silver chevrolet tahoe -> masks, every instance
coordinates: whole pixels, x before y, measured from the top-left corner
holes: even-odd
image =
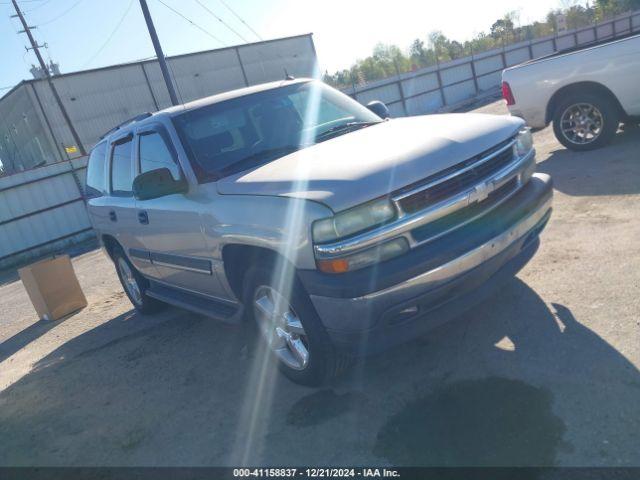
[[[384,104],[375,101],[367,107],[316,80],[290,79],[219,94],[152,114],[144,114],[109,131],[90,153],[86,186],[89,213],[96,232],[114,264],[125,291],[138,312],[150,313],[168,303],[224,321],[239,322],[245,317],[256,322],[260,335],[284,373],[296,382],[314,386],[328,380],[355,357],[378,351],[420,335],[458,314],[489,294],[501,280],[511,277],[536,253],[539,234],[551,215],[552,186],[549,176],[537,173],[531,135],[519,118],[473,114],[447,114],[391,119]]]

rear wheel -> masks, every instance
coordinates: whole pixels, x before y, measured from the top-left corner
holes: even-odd
[[[611,100],[599,95],[586,93],[570,95],[558,105],[553,120],[553,125],[555,136],[566,148],[576,151],[585,151],[597,149],[610,143],[616,134],[620,121],[620,117],[617,107]]]
[[[118,276],[125,292],[135,309],[144,314],[153,313],[163,308],[165,304],[153,298],[149,297],[146,293],[150,283],[134,267],[124,253],[122,249],[118,246],[114,250],[112,254]]]
[[[250,267],[244,278],[243,297],[249,315],[257,325],[262,340],[281,370],[288,378],[297,383],[310,386],[319,386],[337,374],[337,365],[346,363],[339,361],[330,340],[308,296],[295,276],[291,277],[290,285],[282,286],[274,285],[274,273],[277,267],[273,264],[264,264]]]

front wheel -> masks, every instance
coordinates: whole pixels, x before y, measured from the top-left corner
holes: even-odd
[[[619,127],[620,117],[617,107],[612,101],[602,96],[584,93],[571,95],[561,102],[554,115],[553,124],[555,136],[566,148],[576,151],[585,151],[597,149],[611,143]]]
[[[310,386],[317,386],[323,384],[337,373],[338,362],[333,346],[308,296],[294,274],[284,276],[289,280],[282,282],[278,280],[277,267],[273,264],[252,266],[245,275],[243,297],[249,315],[256,324],[263,342],[280,369],[288,378],[297,383]]]

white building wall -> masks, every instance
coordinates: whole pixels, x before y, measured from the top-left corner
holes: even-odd
[[[72,122],[86,150],[90,149],[104,133],[116,125],[141,113],[159,110],[171,105],[157,60],[152,60],[56,76],[53,81]],[[171,57],[167,59],[180,101],[184,102],[238,88],[284,78],[286,72],[297,77],[312,77],[316,68],[316,56],[311,34]],[[11,137],[7,145],[17,151],[25,168],[30,168],[41,162],[52,163],[67,158],[63,146],[75,146],[75,141],[56,103],[46,79],[26,82],[0,100],[0,137],[4,136],[12,124],[22,123],[25,115],[33,125],[32,131],[21,127],[24,134],[16,136],[16,148]],[[0,159],[8,155],[1,137],[0,139]],[[48,129],[42,111],[51,125]],[[37,103],[35,94],[42,105],[42,110]],[[70,157],[81,155],[79,151]]]

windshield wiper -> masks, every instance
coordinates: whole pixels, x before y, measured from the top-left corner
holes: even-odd
[[[320,134],[316,137],[316,141],[321,141],[326,140],[338,134],[347,133],[350,131],[380,123],[382,121],[356,121],[352,122],[349,122],[339,125],[332,127]]]
[[[271,159],[291,153],[304,147],[304,145],[287,145],[283,146],[262,150],[246,157],[228,166],[219,172],[224,176],[242,171],[261,164],[267,159]]]

